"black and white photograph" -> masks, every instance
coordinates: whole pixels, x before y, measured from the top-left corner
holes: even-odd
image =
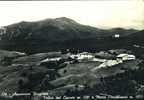
[[[60,0],[56,1],[0,1],[0,100],[112,100],[131,100],[144,99],[144,0],[79,0],[65,0],[63,1]]]

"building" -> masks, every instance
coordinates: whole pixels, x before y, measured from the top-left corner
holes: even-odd
[[[71,55],[69,56],[73,59],[76,59],[81,62],[82,61],[88,61],[93,59],[95,57],[93,55],[87,52],[82,52],[84,53],[80,53],[75,55]]]
[[[114,36],[115,38],[119,38],[121,36],[119,34],[115,34]]]
[[[0,27],[0,35],[2,35],[6,33],[6,28],[4,27]]]
[[[122,59],[124,61],[131,60],[135,60],[137,58],[133,55],[127,54],[119,54],[117,57],[117,59]]]

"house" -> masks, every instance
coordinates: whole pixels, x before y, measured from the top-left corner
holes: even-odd
[[[114,36],[115,38],[119,38],[121,36],[119,34],[115,34]]]
[[[69,56],[73,59],[76,59],[81,62],[82,61],[88,61],[93,59],[95,57],[93,55],[87,52],[83,52],[75,55],[71,55]]]
[[[100,51],[100,52],[94,54],[96,58],[105,59],[114,59],[116,57],[114,55],[109,53],[109,52],[104,51]]]
[[[56,57],[54,58],[47,58],[41,61],[42,62],[47,62],[54,61],[58,61],[62,58],[60,57]]]
[[[133,55],[128,54],[122,53],[124,54],[119,54],[117,57],[117,59],[122,59],[124,61],[131,60],[135,60],[137,58]]]
[[[6,28],[4,27],[0,27],[0,35],[2,35],[6,33]]]

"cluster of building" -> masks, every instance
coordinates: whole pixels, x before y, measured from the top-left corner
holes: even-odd
[[[86,52],[81,52],[83,53],[73,54],[68,53],[67,56],[74,60],[77,60],[79,62],[85,62],[89,61],[96,62],[101,62],[101,64],[99,66],[95,67],[95,70],[99,68],[109,67],[122,63],[126,61],[135,60],[136,58],[134,55],[125,53],[118,54],[114,57],[109,55],[106,53],[98,53],[99,56],[95,56],[95,54]],[[60,57],[57,57],[55,58],[48,58],[40,62],[58,61],[59,61],[59,60],[64,58]],[[105,56],[108,55],[110,59],[106,59],[109,58]],[[101,56],[103,57],[98,57]]]
[[[122,53],[124,54],[121,54],[117,55],[115,60],[106,60],[101,64],[97,67],[96,67],[92,70],[94,71],[100,68],[111,67],[122,63],[126,61],[134,60],[137,58],[133,55],[129,54]]]

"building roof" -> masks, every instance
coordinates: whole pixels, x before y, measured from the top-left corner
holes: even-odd
[[[116,57],[127,57],[125,56],[132,57],[136,57],[134,55],[124,54],[120,54]]]
[[[116,57],[123,57],[128,56],[128,54],[120,54]]]

